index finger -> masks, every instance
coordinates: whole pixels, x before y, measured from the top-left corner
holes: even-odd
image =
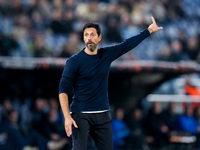
[[[155,20],[153,16],[151,16],[151,17],[153,24],[156,24]]]
[[[72,131],[71,130],[71,126],[67,127],[65,129],[68,137],[70,137]]]

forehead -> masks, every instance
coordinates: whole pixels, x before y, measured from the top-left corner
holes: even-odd
[[[86,28],[84,31],[84,33],[97,33],[97,30],[94,28]]]

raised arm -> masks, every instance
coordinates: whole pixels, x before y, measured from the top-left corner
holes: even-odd
[[[154,18],[152,16],[151,18],[153,23],[150,25],[149,25],[148,29],[146,29],[138,34],[129,38],[124,40],[123,42],[116,45],[111,46],[106,48],[105,49],[109,50],[109,54],[111,57],[111,61],[113,61],[124,54],[133,49],[138,45],[145,39],[150,36],[150,34],[159,30],[161,30],[164,28],[162,27],[158,27],[156,23]]]

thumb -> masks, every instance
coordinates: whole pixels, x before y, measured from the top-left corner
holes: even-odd
[[[161,30],[164,28],[162,27],[157,28],[160,30]]]
[[[79,128],[78,127],[75,121],[73,120],[72,124],[73,124],[75,128]]]

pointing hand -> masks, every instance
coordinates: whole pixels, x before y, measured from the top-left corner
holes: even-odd
[[[153,23],[150,25],[149,25],[148,29],[151,35],[154,31],[155,32],[159,30],[162,30],[164,28],[162,27],[158,27],[155,21],[154,17],[151,17]]]

